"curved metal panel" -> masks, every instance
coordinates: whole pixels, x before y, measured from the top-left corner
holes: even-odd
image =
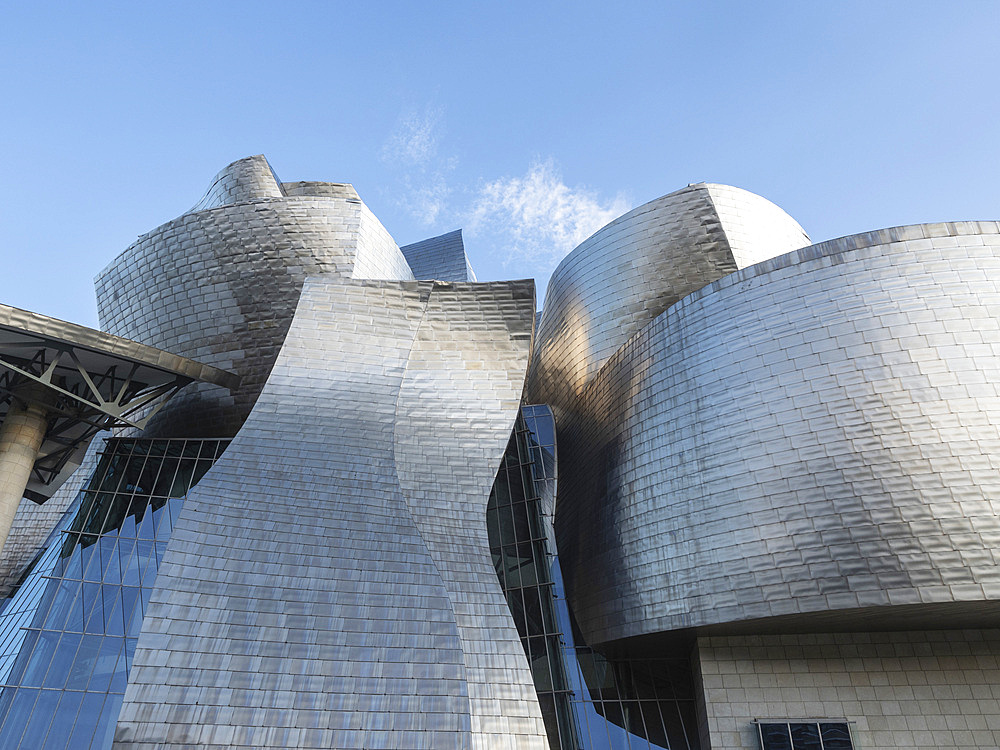
[[[824,628],[896,627],[948,613],[973,616],[1000,598],[1000,504],[1000,230],[996,222],[905,226],[814,245],[735,273],[678,302],[617,352],[580,397],[579,418],[560,432],[561,446],[571,445],[578,471],[562,472],[556,528],[562,564],[578,623],[592,644],[691,627],[722,627],[767,617],[807,629],[818,612]]]
[[[797,223],[775,205],[756,195],[732,186],[695,184],[634,209],[604,227],[570,253],[558,266],[548,285],[526,394],[529,401],[551,405],[559,422],[572,412],[572,399],[625,341],[678,299],[739,268],[808,244],[809,240]]]
[[[490,560],[484,517],[488,494],[517,411],[529,351],[534,306],[531,282],[441,285],[430,282],[347,282],[334,276],[309,279],[281,355],[249,419],[223,457],[187,499],[165,557],[140,640],[116,736],[115,748],[213,747],[464,748],[544,748],[545,735],[527,664]]]
[[[202,198],[187,213],[253,200],[284,197],[282,187],[266,158],[261,154],[238,160],[228,165],[214,177],[212,183]]]
[[[405,260],[389,234],[361,201],[345,192],[341,197],[315,195],[288,197],[258,188],[268,180],[277,185],[264,157],[253,157],[232,164],[213,182],[211,208],[189,212],[141,237],[96,278],[99,316],[103,330],[240,374],[242,382],[231,394],[204,384],[189,388],[160,413],[144,434],[148,436],[219,436],[235,434],[249,412],[273,364],[289,326],[304,279],[310,274],[331,273],[347,278],[413,279]]]

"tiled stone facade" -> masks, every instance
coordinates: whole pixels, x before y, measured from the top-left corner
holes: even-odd
[[[759,747],[752,721],[756,719],[844,718],[851,722],[858,749],[903,748],[910,750],[980,750],[1000,746],[1000,630],[968,630],[699,637],[696,655],[703,686],[707,735],[702,742],[713,750],[755,750]]]

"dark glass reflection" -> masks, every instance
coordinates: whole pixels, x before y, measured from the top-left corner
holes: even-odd
[[[821,722],[809,721],[787,722],[770,721],[758,723],[760,743],[762,750],[853,750],[850,729],[846,722]]]
[[[694,708],[693,682],[688,659],[611,660],[583,644],[567,607],[552,530],[556,485],[557,458],[554,420],[548,406],[523,406],[503,459],[487,508],[487,524],[493,561],[528,658],[552,750],[698,750]]]
[[[229,441],[211,440],[153,440],[114,438],[107,441],[94,472],[51,535],[45,549],[0,611],[0,746],[5,749],[109,749],[141,626],[158,569],[185,495],[212,465]]]

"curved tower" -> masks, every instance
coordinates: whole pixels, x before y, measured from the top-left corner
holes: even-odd
[[[188,212],[142,236],[113,261],[96,279],[99,318],[103,330],[240,374],[242,384],[231,393],[212,386],[194,387],[179,396],[147,429],[147,436],[230,436],[236,433],[263,387],[291,321],[305,277],[315,274],[333,274],[339,278],[412,279],[413,275],[394,241],[349,185],[311,182],[280,183],[264,156],[254,156],[231,163],[217,175],[203,198]]]

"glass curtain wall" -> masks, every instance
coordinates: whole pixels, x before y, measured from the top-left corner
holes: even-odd
[[[688,655],[639,661],[608,658],[585,645],[578,633],[566,602],[552,525],[555,501],[557,457],[554,421],[550,409],[542,404],[522,407],[489,500],[487,519],[493,561],[528,658],[552,750],[699,750],[693,681]]]
[[[94,473],[50,538],[45,550],[0,610],[0,747],[11,750],[77,750],[110,748],[138,636],[162,557],[185,496],[228,445],[228,440],[151,440],[114,437],[107,441]]]

